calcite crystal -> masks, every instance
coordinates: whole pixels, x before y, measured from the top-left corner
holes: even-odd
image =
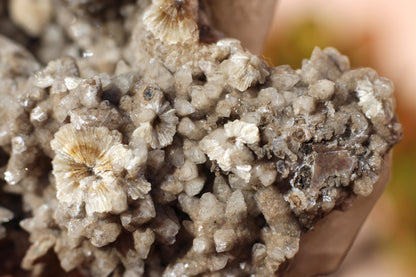
[[[287,66],[269,67],[267,63],[244,48],[239,41],[221,37],[217,31],[210,28],[207,7],[193,0],[115,1],[54,1],[53,8],[56,17],[45,17],[26,31],[39,37],[41,46],[31,48],[37,59],[22,47],[0,36],[0,120],[1,195],[17,194],[22,197],[27,218],[20,218],[20,226],[30,234],[30,244],[21,266],[35,275],[45,276],[58,266],[67,273],[76,270],[88,276],[272,276],[298,252],[300,237],[334,209],[346,209],[357,195],[369,196],[381,171],[384,158],[401,137],[401,128],[394,111],[393,84],[370,69],[350,69],[348,58],[331,48],[314,50],[310,59],[303,61],[301,69],[295,70]],[[0,207],[0,222],[7,222],[13,215],[7,210]],[[28,23],[17,14],[12,19],[28,28]],[[38,1],[27,1],[34,5],[45,5]],[[0,238],[8,235],[1,228]]]

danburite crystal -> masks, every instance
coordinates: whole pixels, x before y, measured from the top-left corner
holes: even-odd
[[[202,1],[186,0],[123,1],[73,0],[53,2],[54,18],[27,17],[25,21],[13,16],[17,24],[26,24],[34,18],[39,21],[33,27],[39,43],[29,46],[46,66],[42,67],[28,52],[7,39],[0,37],[0,147],[1,199],[8,199],[13,194],[21,195],[23,213],[2,204],[14,213],[16,220],[31,213],[19,225],[30,234],[30,244],[21,266],[39,277],[49,275],[57,269],[68,272],[74,270],[93,276],[274,276],[298,251],[300,238],[327,214],[352,202],[356,195],[369,196],[382,169],[385,156],[401,138],[401,127],[394,112],[393,85],[370,69],[350,69],[348,59],[332,48],[314,49],[311,58],[303,61],[302,69],[294,70],[287,66],[269,67],[263,60],[247,51],[238,40],[216,37],[218,33],[209,26],[208,6],[199,6]],[[8,224],[0,229],[3,240],[14,239]],[[0,222],[7,222],[12,215],[0,207]],[[209,34],[214,42],[205,41]],[[40,5],[42,1],[27,1]]]

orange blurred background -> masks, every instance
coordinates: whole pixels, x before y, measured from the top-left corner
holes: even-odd
[[[394,82],[396,89],[397,112],[404,129],[404,138],[394,150],[392,176],[389,185],[367,220],[351,250],[339,271],[330,276],[337,277],[388,277],[416,277],[416,119],[416,0],[351,0],[347,1],[333,0],[278,0],[274,21],[264,53],[264,58],[274,65],[289,64],[295,68],[300,68],[303,57],[308,59],[314,47],[334,46],[342,53],[350,57],[351,67],[372,67],[382,76],[389,78]]]

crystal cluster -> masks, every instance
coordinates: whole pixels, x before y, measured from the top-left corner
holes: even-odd
[[[394,113],[393,84],[370,69],[350,69],[348,59],[332,48],[314,50],[310,59],[303,61],[301,69],[294,70],[288,66],[269,67],[266,62],[244,49],[236,39],[218,39],[211,43],[205,42],[207,34],[215,34],[215,30],[197,30],[204,18],[197,1],[156,0],[151,4],[146,1],[67,1],[50,4],[57,17],[44,18],[30,32],[39,36],[42,46],[33,50],[40,62],[21,46],[0,36],[0,149],[2,181],[1,198],[14,193],[22,196],[24,210],[29,216],[20,220],[20,226],[30,234],[30,244],[21,266],[39,276],[46,276],[55,262],[66,272],[77,270],[88,276],[241,276],[274,276],[282,264],[298,252],[300,236],[333,209],[346,208],[356,195],[369,196],[381,170],[384,157],[401,138],[401,127]],[[0,207],[0,222],[8,222],[13,214]],[[17,24],[28,24],[24,17],[11,14]],[[8,235],[0,228],[0,238]]]

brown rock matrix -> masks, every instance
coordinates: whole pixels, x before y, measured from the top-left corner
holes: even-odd
[[[19,217],[21,227],[30,234],[30,245],[20,265],[38,276],[47,276],[57,265],[67,273],[76,270],[88,276],[273,276],[282,264],[296,255],[301,235],[333,209],[346,209],[356,195],[369,196],[381,170],[383,158],[401,138],[401,127],[396,117],[392,83],[369,69],[350,69],[348,58],[331,48],[314,50],[309,60],[304,60],[301,69],[294,70],[288,66],[269,67],[263,60],[247,51],[238,40],[219,37],[209,43],[219,32],[209,29],[209,14],[193,0],[115,1],[26,1],[33,5],[47,6],[48,17],[39,18],[37,24],[30,24],[36,17],[24,18],[17,7],[13,6],[12,19],[39,38],[40,46],[31,48],[37,59],[22,47],[4,37],[0,37],[0,171],[2,175],[0,198],[13,194],[21,195],[26,218]],[[0,224],[11,220],[14,213],[0,206]],[[8,236],[7,229],[0,225],[0,239]]]

